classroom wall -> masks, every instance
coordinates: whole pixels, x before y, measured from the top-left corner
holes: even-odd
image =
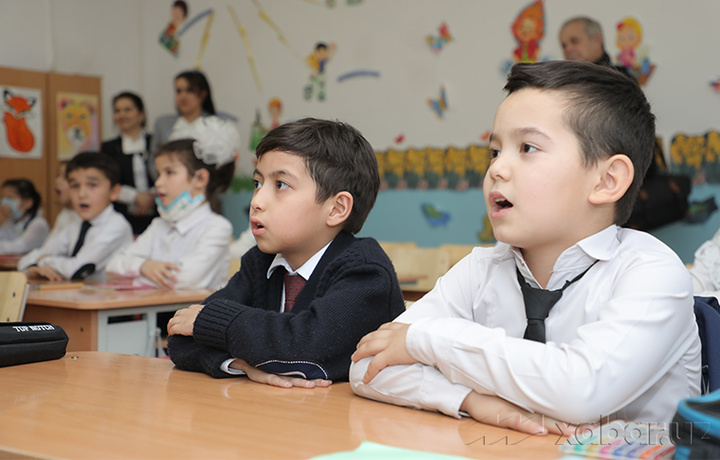
[[[243,147],[240,172],[251,171],[251,153],[247,143],[257,109],[266,125],[270,123],[266,107],[269,99],[278,96],[284,104],[283,121],[309,116],[341,119],[358,127],[377,150],[458,146],[482,143],[481,136],[491,128],[493,114],[502,97],[502,64],[510,59],[515,44],[509,25],[530,0],[442,0],[366,0],[349,4],[344,0],[336,0],[332,9],[322,0],[189,0],[190,17],[210,7],[215,11],[201,67],[210,78],[217,108],[238,117]],[[150,118],[173,111],[172,76],[195,65],[207,19],[202,20],[181,37],[179,54],[175,58],[157,42],[169,19],[171,0],[0,0],[0,62],[0,66],[101,76],[103,80],[103,138],[113,137],[110,97],[124,88],[143,94]],[[708,84],[720,76],[720,30],[715,23],[720,14],[720,2],[709,0],[682,2],[671,0],[601,1],[545,0],[546,34],[541,43],[541,56],[552,60],[563,57],[556,37],[563,20],[582,13],[598,19],[604,27],[608,52],[615,55],[614,25],[626,15],[637,17],[644,29],[644,42],[657,69],[645,88],[658,119],[658,132],[667,146],[675,133],[700,134],[717,127],[720,116],[720,97]],[[327,66],[327,101],[304,101],[301,93],[310,73],[304,61],[318,41],[337,43],[337,52]],[[373,211],[373,235],[383,239],[382,225],[393,226],[396,206],[406,206],[415,218],[418,202],[444,201],[448,191],[423,196],[386,190],[378,198],[378,211]],[[248,61],[248,53],[227,9],[231,4],[246,29],[263,89],[257,89]],[[454,39],[438,54],[432,53],[424,40],[445,20]],[[428,108],[426,100],[437,96],[441,84],[447,89],[448,109],[442,120]],[[380,77],[360,77],[337,82],[339,75],[355,70],[379,71]],[[427,225],[415,227],[404,239],[419,238],[442,233]],[[278,38],[278,33],[259,16],[258,4],[287,39],[287,47]],[[479,208],[465,207],[468,212],[485,212]],[[390,213],[376,216],[384,208]],[[395,142],[401,133],[405,140]]]

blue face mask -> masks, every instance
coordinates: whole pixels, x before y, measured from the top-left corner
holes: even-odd
[[[13,220],[18,220],[24,215],[24,211],[18,209],[19,204],[19,200],[13,198],[7,197],[3,197],[0,201],[0,206],[8,206],[12,212],[12,216]]]
[[[204,194],[200,194],[194,198],[191,197],[189,192],[186,189],[167,206],[164,206],[159,198],[155,199],[159,215],[164,219],[171,222],[176,222],[187,215],[202,204],[205,200]]]

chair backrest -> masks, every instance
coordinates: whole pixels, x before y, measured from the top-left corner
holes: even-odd
[[[18,272],[5,271],[0,273],[0,322],[17,322],[22,320],[26,304],[28,287],[26,274]]]
[[[241,264],[241,259],[239,258],[232,258],[230,261],[230,266],[229,264],[227,280],[228,281],[239,271]]]
[[[713,297],[706,297],[694,296],[694,311],[702,347],[702,383],[701,388],[703,395],[720,388],[720,304],[717,298]]]
[[[428,292],[433,288],[438,278],[444,275],[450,267],[450,254],[443,249],[439,248],[396,247],[386,251],[393,264],[398,277],[401,281],[401,287],[404,291],[423,292]],[[412,277],[413,281],[403,283],[402,280]]]

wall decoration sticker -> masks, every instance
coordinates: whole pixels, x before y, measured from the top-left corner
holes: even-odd
[[[334,43],[328,44],[322,42],[318,42],[315,47],[314,51],[305,59],[311,69],[311,73],[308,84],[303,88],[303,95],[305,99],[309,101],[315,95],[318,101],[323,102],[326,98],[326,76],[325,72],[327,64],[332,58],[337,48]]]
[[[616,27],[616,44],[619,50],[616,56],[616,64],[625,67],[637,80],[640,85],[645,85],[657,66],[651,62],[648,53],[648,47],[643,44],[643,32],[640,24],[634,17],[626,17],[619,22]]]
[[[442,51],[446,44],[452,41],[452,37],[449,32],[448,25],[444,22],[438,27],[438,35],[433,35],[431,34],[426,36],[426,42],[434,53],[438,54]]]
[[[81,151],[91,150],[98,151],[99,149],[98,96],[89,94],[58,92],[56,96],[55,108],[58,112],[57,118],[58,122],[58,136],[57,154],[59,160],[68,160]]]
[[[0,127],[0,157],[32,159],[38,159],[42,158],[43,134],[43,116],[42,91],[38,89],[7,86],[0,86],[0,93],[2,93],[3,101],[2,109],[3,121]]]

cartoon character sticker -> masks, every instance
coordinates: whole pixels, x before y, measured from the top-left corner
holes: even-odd
[[[42,157],[43,136],[42,125],[42,95],[40,90],[36,89],[13,87],[5,86],[0,89],[3,99],[2,109],[3,121],[0,130],[0,157],[32,159],[38,159]]]
[[[619,51],[616,57],[616,64],[625,67],[637,80],[640,85],[644,85],[648,80],[654,71],[656,66],[650,62],[647,46],[642,44],[643,36],[642,28],[639,22],[634,18],[630,17],[626,17],[617,24],[616,43]]]
[[[326,78],[325,71],[327,63],[331,60],[336,50],[336,46],[333,42],[329,46],[325,43],[320,42],[316,44],[315,49],[312,54],[307,57],[306,61],[311,69],[311,73],[309,82],[304,88],[303,93],[305,100],[311,100],[315,93],[318,101],[323,102],[326,98]]]
[[[545,26],[543,0],[537,0],[522,10],[515,20],[511,28],[512,33],[518,44],[513,53],[513,58],[515,62],[537,62],[540,49],[540,42],[544,36]]]
[[[70,159],[79,152],[87,150],[99,150],[98,96],[94,95],[58,92],[56,102],[58,126],[58,160]]]

